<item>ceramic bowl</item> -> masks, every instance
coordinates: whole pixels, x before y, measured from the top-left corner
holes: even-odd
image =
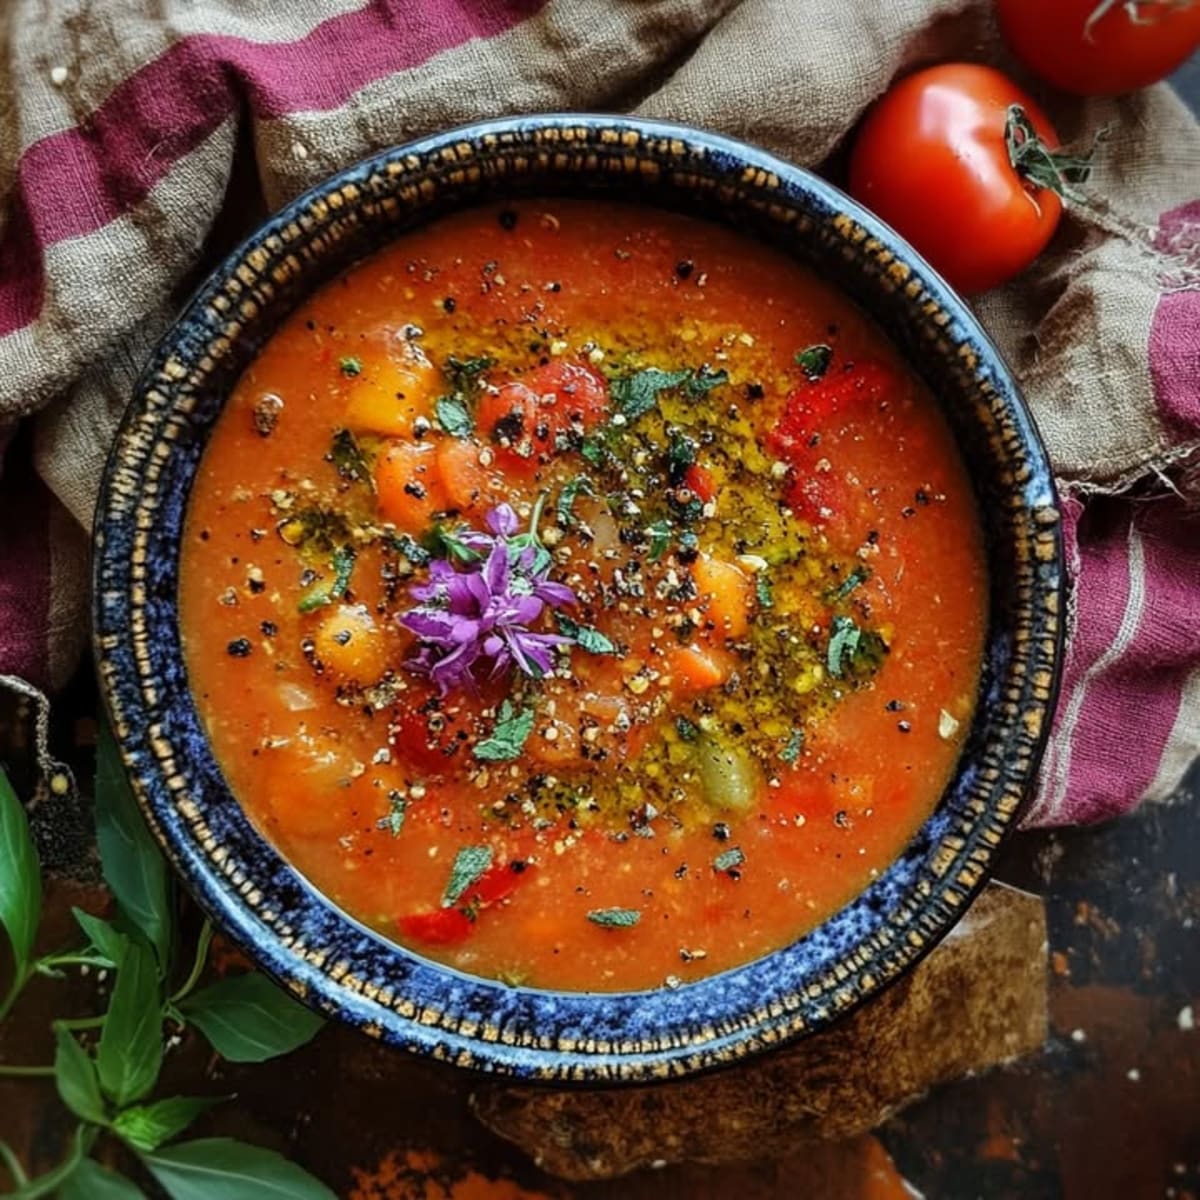
[[[1064,570],[1059,507],[1043,446],[1010,374],[967,306],[899,236],[828,183],[758,149],[698,130],[617,117],[563,115],[504,119],[447,132],[377,154],[322,183],[272,217],[212,274],[160,345],[137,387],[111,452],[95,524],[95,649],[104,696],[136,794],[167,855],[202,906],[262,967],[315,1008],[391,1044],[467,1067],[528,1079],[597,1082],[663,1078],[712,1067],[826,1026],[908,970],[958,920],[985,879],[1032,783],[1047,732],[1061,666]],[[485,199],[537,193],[598,194],[678,209],[736,226],[815,268],[849,294],[901,348],[946,409],[974,483],[986,531],[991,574],[990,620],[977,715],[955,775],[934,813],[891,867],[860,896],[805,937],[755,962],[672,990],[590,995],[511,987],[438,965],[364,927],[318,893],[253,828],[224,782],[189,693],[177,617],[181,532],[189,492],[206,440],[237,377],[291,309],[321,284],[401,231]]]

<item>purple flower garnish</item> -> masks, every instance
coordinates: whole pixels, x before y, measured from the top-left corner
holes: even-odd
[[[534,509],[529,532],[518,533],[518,518],[510,506],[502,503],[485,516],[489,532],[465,531],[455,535],[458,544],[475,557],[458,565],[439,559],[431,563],[428,583],[411,588],[412,597],[421,603],[399,617],[400,623],[419,637],[420,647],[407,666],[436,683],[442,695],[462,686],[474,687],[476,667],[488,667],[488,677],[495,678],[513,667],[537,679],[552,670],[554,648],[572,640],[559,634],[535,632],[532,628],[546,610],[575,605],[578,599],[572,589],[547,577],[553,559],[536,534],[542,501]]]

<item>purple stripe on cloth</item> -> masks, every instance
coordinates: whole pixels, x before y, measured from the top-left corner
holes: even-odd
[[[49,655],[46,636],[51,602],[51,559],[49,541],[49,514],[51,499],[43,484],[34,476],[26,452],[9,456],[9,469],[0,482],[0,510],[6,517],[0,524],[0,674],[13,674],[43,688],[49,685]]]
[[[1149,341],[1149,364],[1156,403],[1164,417],[1185,437],[1200,436],[1200,291],[1188,289],[1162,295],[1152,318]],[[1200,240],[1200,199],[1164,214],[1160,221],[1156,242],[1157,248],[1169,252],[1176,243],[1193,245]]]
[[[418,65],[436,54],[476,38],[497,35],[540,9],[547,0],[426,0],[418,6],[407,0],[376,0],[365,8],[324,21],[303,38],[287,43],[257,43],[238,38],[205,34],[186,37],[120,84],[83,124],[49,136],[29,147],[20,160],[0,252],[0,337],[31,322],[40,310],[44,280],[42,252],[49,245],[96,230],[140,202],[181,157],[196,147],[245,101],[259,118],[337,107],[371,81]]]
[[[1101,498],[1091,501],[1079,529],[1080,560],[1078,622],[1038,798],[1024,822],[1038,826],[1085,823],[1114,817],[1134,807],[1156,776],[1167,741],[1176,720],[1186,679],[1200,664],[1200,518],[1173,495],[1150,503]]]

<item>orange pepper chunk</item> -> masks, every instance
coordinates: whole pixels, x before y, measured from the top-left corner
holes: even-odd
[[[676,690],[686,693],[692,691],[705,691],[720,685],[732,674],[732,663],[725,653],[709,648],[702,648],[693,644],[687,646],[675,648],[668,652],[668,660],[671,674]]]
[[[451,507],[438,467],[436,448],[432,443],[390,442],[374,467],[378,507],[383,518],[393,524],[402,532],[417,534],[428,528],[436,514]]]
[[[440,374],[419,349],[404,341],[395,349],[370,357],[362,364],[360,373],[348,381],[349,398],[345,410],[345,422],[352,430],[392,437],[412,436],[414,422],[417,417],[433,418],[435,400],[442,390]]]
[[[739,566],[702,554],[691,568],[698,591],[700,602],[714,626],[713,634],[720,638],[741,638],[747,633],[754,589],[752,579]]]

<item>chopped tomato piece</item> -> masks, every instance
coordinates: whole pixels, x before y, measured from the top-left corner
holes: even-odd
[[[530,473],[556,450],[558,435],[569,432],[583,433],[599,423],[608,405],[608,385],[602,376],[584,364],[566,359],[557,359],[532,370],[522,377],[489,390],[481,399],[477,416],[477,424],[481,434],[496,444],[498,458],[506,467]]]
[[[682,691],[704,691],[720,685],[732,674],[732,666],[726,654],[716,650],[690,645],[673,649],[668,656],[672,676],[678,689]]]
[[[687,470],[685,477],[685,484],[699,499],[703,503],[708,503],[716,496],[716,487],[711,474],[707,469],[697,464],[693,464]]]
[[[452,507],[461,513],[469,513],[488,506],[503,495],[503,480],[480,462],[481,447],[475,441],[447,437],[439,445],[437,451],[437,466],[441,484]]]
[[[397,923],[402,932],[415,940],[431,945],[455,945],[467,940],[482,911],[510,896],[532,868],[527,862],[513,861],[489,867],[474,884],[467,888],[455,905],[401,916]]]

